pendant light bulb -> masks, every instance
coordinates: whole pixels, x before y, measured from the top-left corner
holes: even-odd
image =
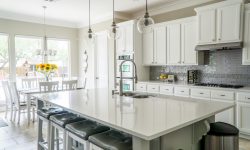
[[[108,38],[114,40],[116,40],[120,38],[121,36],[121,32],[119,28],[116,24],[114,17],[114,0],[113,1],[113,21],[111,26],[108,32]]]
[[[155,23],[154,21],[150,16],[148,12],[148,7],[147,0],[146,1],[146,11],[144,16],[138,20],[137,25],[138,30],[140,33],[144,33],[151,32],[152,30],[152,29],[148,27],[152,25]]]

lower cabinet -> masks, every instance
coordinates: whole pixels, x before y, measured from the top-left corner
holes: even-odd
[[[250,103],[246,103],[238,102],[237,107],[237,125],[241,133],[246,134],[250,136]]]
[[[215,121],[218,122],[223,122],[233,125],[235,125],[235,120],[234,122],[235,115],[234,115],[235,113],[234,108],[231,108],[231,109],[224,111],[215,115]]]

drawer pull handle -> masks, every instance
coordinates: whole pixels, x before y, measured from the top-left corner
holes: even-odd
[[[183,93],[185,91],[180,91]]]
[[[170,90],[168,89],[164,89],[168,91]]]
[[[226,95],[219,95],[224,97]]]
[[[201,95],[205,93],[200,93]]]
[[[250,97],[246,98],[250,100]]]
[[[151,88],[154,90],[156,88]]]

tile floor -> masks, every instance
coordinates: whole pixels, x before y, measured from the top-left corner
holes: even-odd
[[[25,115],[22,115],[21,121],[20,125],[15,124],[5,119],[4,118],[4,113],[0,113],[0,118],[3,118],[8,124],[8,126],[6,127],[1,127],[0,130],[0,150],[36,150],[37,148],[36,142],[37,138],[37,124],[35,123],[31,123],[31,124],[28,128],[26,120]],[[240,150],[250,150],[250,140],[240,139]]]

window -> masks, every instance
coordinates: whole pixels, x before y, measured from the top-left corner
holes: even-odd
[[[42,38],[38,37],[17,36],[16,36],[15,38],[15,42],[16,60],[16,77],[18,78],[27,76],[32,77],[37,75],[35,68],[35,65],[41,63],[42,63],[42,56],[37,55],[37,51],[38,49],[42,49]]]
[[[69,40],[59,39],[48,39],[47,43],[48,45],[48,49],[56,50],[57,52],[55,56],[49,56],[48,58],[48,62],[50,63],[57,64],[58,68],[58,73],[54,76],[65,78],[65,77],[69,77],[69,70],[70,70],[69,66],[69,62],[70,54],[69,56],[70,48],[70,42]]]
[[[0,81],[6,79],[10,78],[9,77],[9,52],[8,50],[9,48],[8,35],[4,34],[1,34],[0,32]],[[2,86],[0,83],[0,105],[4,104],[5,97],[4,92],[2,88]]]

